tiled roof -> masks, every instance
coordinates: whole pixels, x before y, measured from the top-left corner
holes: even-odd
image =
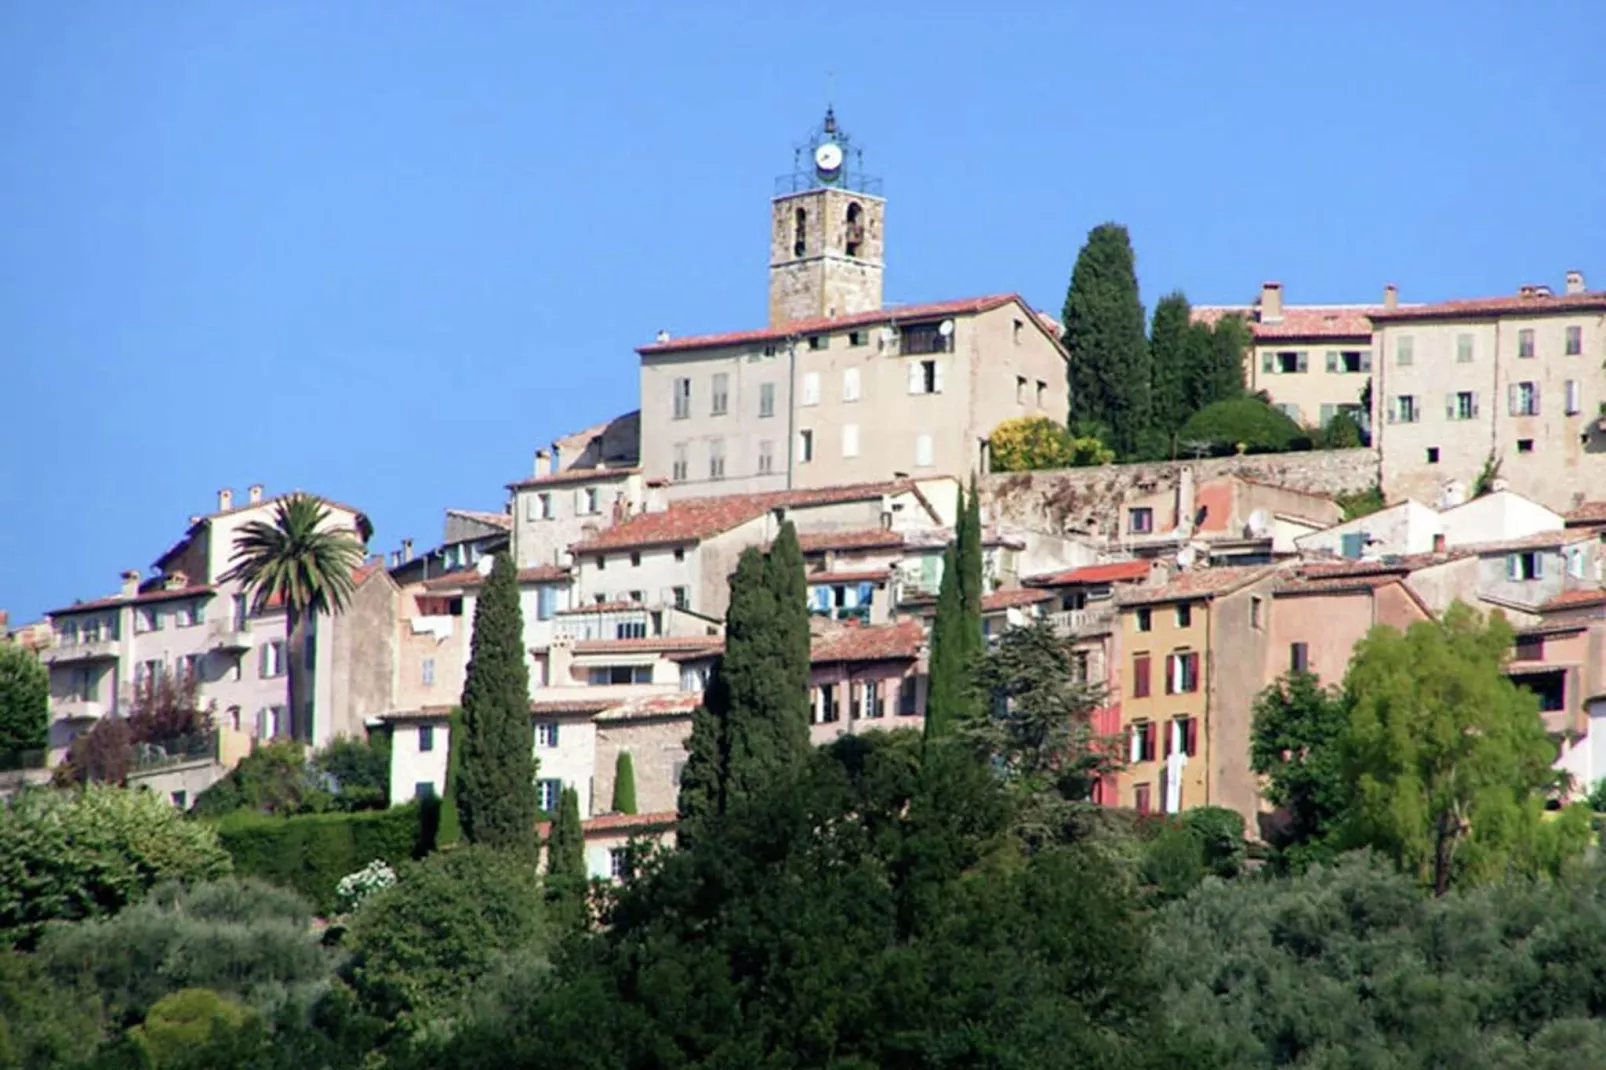
[[[451,515],[463,517],[485,525],[495,527],[505,531],[510,531],[512,527],[512,517],[504,512],[495,512],[449,508],[445,511]]]
[[[1273,593],[1280,595],[1293,595],[1335,593],[1372,590],[1402,581],[1403,577],[1399,572],[1385,573],[1341,575],[1326,577],[1310,577],[1295,575],[1278,582]]]
[[[1526,536],[1482,543],[1463,544],[1454,548],[1461,551],[1480,555],[1528,549],[1539,549],[1554,548],[1598,539],[1597,533],[1591,530],[1560,529],[1533,533]]]
[[[704,694],[700,691],[680,692],[640,696],[612,704],[598,715],[598,720],[612,722],[657,717],[689,715],[702,704]]]
[[[657,637],[600,640],[577,640],[572,647],[573,654],[588,654],[688,651],[704,650],[721,642],[720,636],[661,636]]]
[[[670,503],[663,511],[639,513],[572,546],[574,553],[595,553],[613,549],[683,544],[697,541],[728,531],[777,508],[797,508],[875,499],[885,495],[909,492],[915,484],[909,480],[741,495],[689,498]]]
[[[530,702],[530,712],[533,717],[595,714],[621,704],[624,700],[617,696],[601,697],[566,695],[555,698],[548,698],[539,696]],[[564,688],[565,691],[580,690],[573,688]]]
[[[1596,311],[1606,310],[1606,291],[1591,291],[1583,293],[1525,297],[1518,295],[1456,300],[1402,307],[1387,311],[1379,309],[1370,314],[1373,322],[1388,322],[1418,319],[1447,319],[1486,318],[1507,315],[1541,315],[1555,313]]]
[[[443,705],[426,707],[412,710],[396,710],[380,715],[380,719],[386,721],[434,721],[449,720],[453,707]]]
[[[1131,586],[1120,589],[1116,595],[1121,606],[1141,605],[1179,600],[1201,598],[1206,599],[1231,592],[1276,571],[1274,567],[1258,566],[1208,568],[1179,573],[1166,584],[1154,586]]]
[[[917,657],[924,638],[924,630],[918,621],[907,619],[894,624],[869,627],[844,627],[814,638],[811,648],[811,662],[817,664],[826,663],[913,659]]]
[[[468,567],[422,581],[422,586],[428,589],[451,589],[479,587],[486,581],[487,576],[480,574],[476,568]],[[562,566],[544,565],[517,571],[517,581],[521,584],[562,581],[568,579],[568,570]]]
[[[904,538],[901,533],[885,529],[876,528],[850,531],[819,532],[799,535],[799,542],[802,550],[805,554],[847,550],[881,548],[895,548],[903,546]]]
[[[831,318],[823,317],[792,321],[783,326],[685,337],[638,347],[637,352],[644,356],[717,347],[742,345],[781,340],[789,337],[845,330],[860,327],[953,315],[979,314],[1014,302],[1025,303],[1015,294],[995,295],[889,308]]]
[[[1026,584],[1036,586],[1061,586],[1079,584],[1104,584],[1144,580],[1148,577],[1152,568],[1152,562],[1145,560],[1130,560],[1079,567],[1064,571],[1030,576],[1022,580]]]
[[[981,601],[982,612],[991,612],[1038,603],[1050,600],[1054,597],[1052,593],[1044,590],[1032,588],[1007,588],[993,591],[982,596]]]
[[[874,570],[823,572],[814,573],[806,575],[806,582],[810,585],[835,584],[839,583],[878,582],[888,580],[891,575],[890,569],[878,569]]]
[[[1260,322],[1253,306],[1203,306],[1192,309],[1192,320],[1212,324],[1227,316],[1235,314],[1242,316],[1256,341],[1341,339],[1368,340],[1373,331],[1369,314],[1381,310],[1381,306],[1353,305],[1284,305],[1281,319],[1276,322]]]
[[[1606,524],[1606,501],[1586,501],[1565,515],[1566,522],[1570,525],[1599,524]]]
[[[178,589],[155,589],[141,592],[132,596],[111,596],[78,603],[48,612],[46,616],[51,618],[83,612],[134,604],[147,604],[170,600],[176,600],[214,593],[214,588],[206,585],[189,585]]]
[[[618,612],[639,610],[643,611],[647,608],[641,603],[623,600],[598,603],[590,603],[557,610],[555,615],[583,615],[597,613]]]
[[[586,819],[581,822],[583,834],[589,836],[614,834],[636,830],[651,831],[673,828],[679,816],[674,812],[655,812],[646,814],[608,814]],[[539,835],[545,837],[550,832],[551,822],[540,822],[537,827]]]
[[[590,482],[597,482],[639,474],[639,467],[612,468],[588,467],[565,469],[555,473],[546,473],[508,484],[509,490],[529,489],[550,486],[564,486]]]
[[[1606,604],[1606,589],[1579,589],[1561,593],[1548,600],[1539,607],[1540,613]]]

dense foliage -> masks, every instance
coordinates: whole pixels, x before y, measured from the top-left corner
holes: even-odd
[[[1203,449],[1220,454],[1239,452],[1253,453],[1290,451],[1308,449],[1311,442],[1304,429],[1284,413],[1258,397],[1245,396],[1211,404],[1192,414],[1176,433],[1181,449]]]
[[[983,644],[981,602],[985,589],[980,500],[973,478],[968,496],[962,489],[958,502],[959,514],[955,540],[945,549],[935,617],[933,621],[929,662],[926,729],[928,737],[943,737],[964,723],[974,720],[981,713],[983,694],[975,679]]]
[[[1067,424],[1073,428],[1106,430],[1101,436],[1120,456],[1135,454],[1151,429],[1151,370],[1144,312],[1135,271],[1135,258],[1126,227],[1107,222],[1092,229],[1077,257],[1064,307],[1064,344],[1069,353],[1071,408]]]
[[[35,654],[18,644],[0,641],[0,754],[43,749],[48,743],[49,715],[48,711],[49,691],[48,671]]]
[[[990,434],[988,459],[990,472],[1004,472],[1094,466],[1110,463],[1116,455],[1095,437],[1074,435],[1058,422],[1043,416],[1025,416],[1002,421]]]
[[[458,767],[454,784],[456,808],[467,841],[497,847],[530,846],[540,808],[535,785],[536,772],[529,707],[529,688],[516,569],[508,553],[498,553],[476,603],[470,655],[462,698],[461,747],[452,742]]]
[[[614,779],[612,791],[611,811],[621,814],[637,814],[637,796],[633,759],[630,751],[620,751],[616,758]]]

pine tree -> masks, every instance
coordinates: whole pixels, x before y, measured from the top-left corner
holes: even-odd
[[[1123,456],[1134,454],[1149,435],[1151,375],[1144,310],[1140,298],[1132,248],[1126,227],[1108,222],[1095,227],[1078,255],[1064,307],[1065,343],[1070,355],[1071,427],[1105,429],[1107,443]]]
[[[1210,401],[1228,400],[1242,396],[1245,390],[1245,378],[1244,361],[1252,340],[1251,333],[1244,319],[1237,315],[1229,315],[1217,320],[1211,331],[1209,378],[1212,394]]]
[[[470,658],[462,700],[463,744],[457,781],[459,817],[467,842],[498,847],[528,846],[533,836],[539,807],[534,780],[535,770],[528,690],[528,675],[523,648],[523,628],[515,566],[507,553],[498,553],[475,609]]]
[[[1190,307],[1184,294],[1179,291],[1164,296],[1155,307],[1149,341],[1152,369],[1151,403],[1155,428],[1168,435],[1173,434],[1192,411],[1191,399],[1199,395],[1190,381],[1197,373],[1190,354]]]
[[[951,733],[961,713],[964,689],[963,670],[965,653],[961,636],[964,623],[964,609],[955,544],[950,543],[944,553],[942,574],[931,635],[928,668],[927,704],[924,728],[926,739],[941,738]]]
[[[636,788],[632,757],[629,751],[622,751],[617,755],[611,808],[615,813],[626,814],[637,814]]]

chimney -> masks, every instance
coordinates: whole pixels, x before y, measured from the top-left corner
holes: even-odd
[[[413,559],[413,540],[410,538],[404,538],[401,542],[401,559],[404,563],[409,562]]]
[[[1383,309],[1390,311],[1396,309],[1398,305],[1398,287],[1394,283],[1389,283],[1384,287]]]
[[[548,450],[544,449],[537,449],[534,456],[533,475],[537,477],[545,474],[545,470],[549,467],[550,454]]]
[[[140,573],[136,568],[122,572],[122,582],[121,593],[123,597],[132,597],[138,593]]]
[[[549,644],[547,655],[546,676],[547,686],[558,688],[575,685],[579,682],[574,678],[573,663],[574,657],[572,636],[555,636]]]
[[[657,332],[656,339],[657,343],[661,344],[669,342],[671,337],[670,332],[666,329],[661,329]]]
[[[232,489],[224,488],[217,492],[217,510],[219,513],[231,511],[233,503]]]
[[[666,511],[668,507],[666,487],[661,480],[649,481],[645,495],[644,512],[649,513],[657,513]]]
[[[1553,296],[1551,288],[1546,284],[1535,284],[1533,287],[1533,296],[1540,298],[1548,298]]]
[[[1567,271],[1565,277],[1565,294],[1581,294],[1586,292],[1585,278],[1582,272],[1576,269]]]
[[[264,488],[262,484],[251,484],[248,490],[248,500],[249,504],[254,505],[258,504],[262,501]]]
[[[1438,533],[1433,536],[1432,548],[1434,553],[1443,553],[1446,549],[1446,536],[1442,533]]]
[[[1522,284],[1519,288],[1518,294],[1520,298],[1528,299],[1534,297],[1536,292],[1536,287],[1532,284]]]
[[[551,473],[556,474],[560,471],[561,461],[561,449],[555,442],[551,448],[551,464],[550,469]]]
[[[1195,497],[1194,474],[1191,468],[1184,466],[1180,471],[1175,493],[1175,527],[1190,537],[1193,532],[1195,516]]]
[[[1259,318],[1261,323],[1279,323],[1283,318],[1282,283],[1273,281],[1263,283],[1261,293]]]

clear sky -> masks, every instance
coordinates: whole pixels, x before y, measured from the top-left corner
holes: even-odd
[[[1086,230],[1109,219],[1131,227],[1146,303],[1179,286],[1198,303],[1249,301],[1265,278],[1283,280],[1289,302],[1375,300],[1392,280],[1406,301],[1500,293],[1577,268],[1606,285],[1606,3],[1601,0],[1366,0],[781,4],[702,0],[597,3],[12,0],[0,5],[0,409],[0,603],[18,620],[116,588],[120,570],[149,564],[224,487],[302,488],[364,507],[376,524],[375,548],[439,540],[444,506],[496,509],[552,437],[636,407],[636,347],[662,328],[687,333],[762,326],[771,184],[823,111],[831,71],[837,112],[887,186],[887,300],[909,302],[1014,290],[1056,313]]]

